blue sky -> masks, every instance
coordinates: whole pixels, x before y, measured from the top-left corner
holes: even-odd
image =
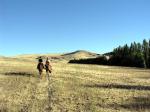
[[[108,52],[112,50],[116,47],[120,45],[128,44],[134,41],[138,42],[142,42],[143,39],[150,39],[150,0],[0,0],[0,55],[15,55],[19,54],[42,53],[51,53],[68,52],[81,49],[99,53],[103,53]]]

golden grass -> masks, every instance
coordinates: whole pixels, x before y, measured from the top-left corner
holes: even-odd
[[[50,79],[50,83],[46,78],[41,81],[38,77],[38,73],[36,69],[36,62],[32,61],[9,60],[9,61],[2,59],[0,62],[1,67],[0,70],[0,112],[62,112],[150,112],[150,70],[122,67],[99,66],[95,65],[80,65],[61,63],[52,63],[53,68],[53,72]]]

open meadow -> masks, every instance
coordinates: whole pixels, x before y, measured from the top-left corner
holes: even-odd
[[[50,77],[49,82],[46,78],[41,80],[39,79],[38,74],[36,67],[37,62],[35,61],[22,59],[1,58],[0,61],[0,112],[150,112],[150,70],[133,68],[104,66],[90,65],[68,64],[64,62],[52,62],[53,72]]]

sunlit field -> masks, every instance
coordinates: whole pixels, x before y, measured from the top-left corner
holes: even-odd
[[[0,112],[150,112],[150,70],[122,67],[101,66],[95,65],[88,65],[70,64],[59,62],[52,63],[53,68],[53,72],[50,77],[50,80],[46,79],[46,74],[44,79],[39,79],[38,72],[36,69],[36,61],[29,60],[13,59],[5,59],[1,58],[0,61]]]

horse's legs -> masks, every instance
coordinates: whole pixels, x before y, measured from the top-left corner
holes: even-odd
[[[39,78],[42,79],[43,78],[43,74],[42,71],[39,71]]]
[[[50,76],[49,71],[46,71],[46,73],[48,81],[50,81]]]

